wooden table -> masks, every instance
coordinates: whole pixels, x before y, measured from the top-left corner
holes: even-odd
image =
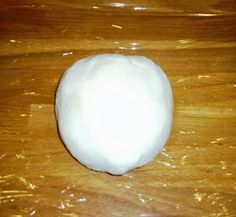
[[[154,217],[175,216],[198,217],[236,217],[236,180],[235,176],[236,142],[236,24],[236,1],[204,0],[195,1],[125,0],[114,2],[107,0],[74,1],[54,0],[21,0],[0,0],[0,180],[0,216],[63,216]],[[114,176],[89,170],[82,166],[71,157],[61,142],[57,131],[54,110],[55,91],[59,80],[65,69],[76,60],[99,53],[113,53],[145,55],[160,64],[168,75],[172,85],[175,99],[175,108],[173,130],[167,145],[154,161],[143,167],[132,171],[122,176]]]

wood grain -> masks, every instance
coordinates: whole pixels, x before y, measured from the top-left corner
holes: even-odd
[[[0,180],[0,216],[97,216],[160,217],[174,216],[231,217],[236,216],[236,163],[236,90],[236,1],[209,0],[205,1],[182,0],[178,1],[128,0],[113,2],[109,0],[71,1],[56,0],[48,1],[44,0],[32,1],[0,0]],[[173,130],[167,145],[154,161],[143,167],[132,171],[122,176],[113,176],[88,170],[73,159],[66,150],[58,135],[54,113],[54,98],[57,85],[65,69],[77,59],[99,53],[113,53],[145,55],[160,64],[168,75],[172,85],[175,99],[175,108]]]

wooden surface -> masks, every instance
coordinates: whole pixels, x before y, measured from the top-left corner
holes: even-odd
[[[236,24],[236,1],[202,0],[197,1],[125,0],[118,2],[107,0],[74,1],[52,0],[29,1],[1,0],[0,5],[0,183],[0,216],[65,216],[158,217],[176,216],[197,217],[236,217],[236,179],[235,175],[236,143]],[[172,134],[167,146],[155,160],[144,167],[130,172],[122,176],[113,176],[88,170],[75,161],[69,154],[61,142],[57,132],[53,106],[56,87],[61,76],[65,69],[76,60],[90,55],[109,52],[114,53],[145,55],[160,64],[169,76],[173,89],[175,100],[175,115]]]

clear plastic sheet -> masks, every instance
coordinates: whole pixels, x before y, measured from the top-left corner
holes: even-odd
[[[2,46],[0,83],[1,87],[0,146],[0,216],[127,216],[132,217],[183,216],[235,216],[236,185],[235,172],[235,104],[233,100],[236,84],[234,73],[235,68],[234,59],[235,36],[232,31],[232,19],[236,17],[231,3],[216,1],[205,1],[201,3],[194,1],[177,3],[153,1],[124,1],[120,2],[102,1],[78,2],[52,1],[24,2],[8,1],[1,3],[3,24],[0,28],[5,34],[1,40]],[[54,95],[59,80],[64,70],[77,59],[90,55],[107,52],[145,55],[151,58],[162,66],[169,76],[175,96],[175,115],[171,137],[162,152],[150,164],[120,176],[114,176],[89,170],[74,160],[66,150],[58,135],[54,113]]]

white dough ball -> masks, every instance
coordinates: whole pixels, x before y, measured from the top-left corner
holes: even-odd
[[[80,60],[74,63],[65,73],[61,80],[57,91],[56,100],[56,112],[60,134],[63,141],[72,155],[81,163],[94,170],[107,172],[111,174],[119,175],[137,167],[141,167],[153,159],[163,147],[167,141],[171,130],[172,119],[173,101],[171,88],[167,77],[160,67],[148,58],[141,56],[129,56],[113,54],[102,54]]]

